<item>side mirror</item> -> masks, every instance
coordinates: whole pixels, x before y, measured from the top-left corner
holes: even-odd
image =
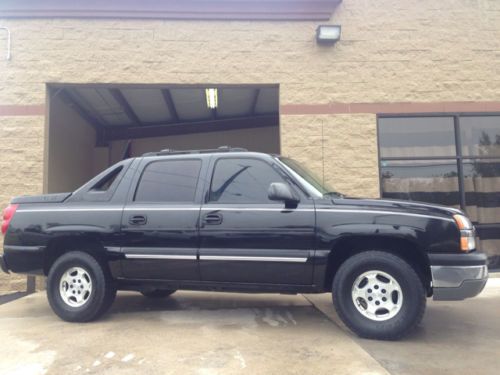
[[[300,200],[299,198],[288,184],[284,183],[271,183],[268,190],[268,199],[276,201],[284,201],[287,208],[288,206],[296,207]]]

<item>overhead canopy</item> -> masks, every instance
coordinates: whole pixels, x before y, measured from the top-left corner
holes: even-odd
[[[105,1],[99,0],[73,1],[61,0],[1,0],[0,5],[0,18],[13,17],[50,17],[101,18],[144,18],[187,19],[268,19],[313,20],[329,20],[335,8],[343,0],[182,0],[109,0]]]
[[[277,126],[279,121],[278,117],[279,99],[278,85],[244,86],[235,86],[231,85],[187,86],[130,85],[126,86],[100,85],[65,85],[52,88],[53,95],[61,95],[64,100],[88,122],[95,128],[98,135],[98,144],[102,145],[111,140],[149,137],[235,129],[252,127]],[[217,89],[217,107],[212,109],[208,107],[206,88]]]

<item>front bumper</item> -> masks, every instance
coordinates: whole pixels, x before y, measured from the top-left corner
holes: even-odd
[[[431,265],[431,269],[433,290],[433,300],[461,300],[478,295],[483,289],[488,279],[488,275],[487,258],[485,254],[479,253],[472,253],[468,254],[433,254],[429,256]]]

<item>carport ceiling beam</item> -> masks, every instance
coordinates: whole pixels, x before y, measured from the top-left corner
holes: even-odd
[[[142,121],[141,121],[128,102],[120,90],[116,88],[112,88],[108,90],[113,97],[118,103],[121,107],[132,123],[136,125],[143,125]]]
[[[105,131],[105,136],[107,141],[155,137],[209,132],[220,131],[235,130],[249,128],[256,128],[278,126],[279,122],[279,115],[275,114],[271,115],[267,115],[227,119],[223,119],[184,123],[158,125],[134,127],[108,127]]]
[[[93,127],[96,133],[96,146],[101,147],[108,146],[104,138],[104,130],[105,128],[103,124],[83,107],[82,107],[69,91],[63,89],[59,94],[64,102],[68,104],[77,114]]]
[[[173,123],[177,123],[179,121],[179,117],[174,103],[169,89],[162,89],[162,94],[166,105],[170,113],[172,120]]]

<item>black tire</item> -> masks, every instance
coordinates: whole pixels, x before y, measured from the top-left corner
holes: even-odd
[[[414,268],[400,257],[384,251],[366,251],[355,255],[349,258],[340,266],[333,280],[332,291],[333,303],[338,314],[347,327],[361,337],[373,339],[388,340],[398,340],[410,332],[421,322],[426,306],[426,293],[422,282]],[[352,294],[354,284],[362,274],[373,270],[377,270],[389,275],[399,284],[402,294],[401,307],[393,317],[386,315],[387,320],[380,321],[363,315],[355,304]],[[364,307],[362,303],[358,303],[361,309]],[[364,302],[363,298],[355,301]],[[375,297],[374,301],[382,297]],[[377,311],[387,312],[383,309]],[[396,291],[396,303],[398,295]],[[377,285],[377,288],[384,288]]]
[[[47,280],[47,296],[51,307],[56,314],[62,319],[69,322],[88,322],[96,319],[106,312],[110,307],[114,300],[116,295],[116,287],[107,267],[92,256],[87,253],[79,251],[72,251],[63,255],[56,260],[50,269]],[[65,302],[61,294],[60,289],[61,279],[66,272],[73,267],[77,267],[84,270],[90,279],[92,286],[83,305],[75,307]]]
[[[169,296],[173,294],[176,290],[159,289],[155,289],[153,290],[141,291],[141,294],[146,297],[154,299],[159,298],[164,298]]]

